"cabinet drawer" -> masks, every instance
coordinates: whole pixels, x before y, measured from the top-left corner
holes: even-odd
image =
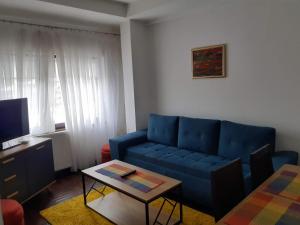
[[[0,176],[1,178],[11,176],[12,174],[16,174],[18,170],[24,170],[24,159],[23,155],[16,155],[18,156],[13,156],[5,158],[0,161]]]
[[[26,186],[26,163],[26,157],[24,153],[20,153],[20,154],[2,159],[1,158],[0,165],[0,193],[3,198],[11,198],[20,201],[24,200],[27,189]]]
[[[12,177],[11,175],[10,180],[8,180],[2,181],[1,188],[1,196],[4,198],[9,198],[17,200],[21,202],[22,201],[25,199],[26,189],[25,179],[21,177],[20,179],[19,177],[11,178]]]
[[[1,181],[1,192],[3,196],[7,195],[13,191],[14,190],[20,189],[24,189],[25,183],[24,174],[15,174],[2,180]]]
[[[49,144],[46,142],[47,143],[40,144],[36,146],[32,147],[32,149],[30,150],[41,151],[46,150],[46,149]]]
[[[18,191],[20,190],[11,190],[13,191],[8,194],[3,196],[2,198],[8,199],[12,199],[17,201],[21,203],[26,199],[26,196],[24,191],[22,190]]]

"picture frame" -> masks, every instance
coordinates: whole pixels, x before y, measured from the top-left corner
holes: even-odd
[[[206,78],[222,78],[226,77],[226,44],[220,44],[218,45],[213,45],[204,47],[194,48],[192,50],[192,71],[193,79]]]

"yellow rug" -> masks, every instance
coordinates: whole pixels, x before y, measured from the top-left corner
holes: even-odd
[[[94,212],[90,209],[84,206],[83,200],[83,196],[81,195],[41,211],[40,214],[52,225],[113,225],[109,221],[102,217],[98,214]],[[195,210],[186,206],[183,206],[183,217],[184,225],[215,225],[214,218],[208,215],[201,212]],[[91,192],[89,195],[88,202],[99,197],[99,194],[96,192]],[[157,200],[150,204],[155,207],[159,207],[162,203],[162,198]],[[169,204],[165,204],[164,211],[166,212],[170,211]],[[114,190],[108,188],[105,190],[105,194],[108,194]],[[178,210],[175,210],[174,214],[178,216]]]

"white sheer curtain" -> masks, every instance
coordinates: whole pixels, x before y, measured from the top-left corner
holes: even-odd
[[[54,122],[53,117],[54,103],[53,99],[54,91],[54,82],[55,72],[53,48],[53,44],[51,36],[48,30],[29,26],[1,23],[0,26],[1,33],[0,38],[0,100],[6,99],[26,97],[28,100],[30,127],[31,133],[37,134],[54,131]]]
[[[94,165],[100,158],[100,148],[102,144],[107,143],[109,138],[125,131],[125,120],[123,86],[120,46],[119,36],[107,35],[96,33],[58,30],[24,25],[0,23],[1,34],[0,39],[0,99],[7,99],[24,97],[28,98],[29,108],[29,116],[31,133],[37,134],[51,132],[55,129],[54,119],[56,86],[59,81],[55,80],[58,74],[64,104],[67,130],[70,135],[72,149],[73,169],[75,170]]]
[[[55,36],[57,68],[60,81],[65,108],[67,129],[69,132],[70,136],[74,170],[85,168],[95,164],[100,158],[100,147],[103,143],[107,143],[109,138],[125,130],[125,121],[123,88],[120,46],[120,40],[118,36],[81,32],[57,31]]]

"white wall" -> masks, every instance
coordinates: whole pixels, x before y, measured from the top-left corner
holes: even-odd
[[[152,87],[155,83],[151,72],[152,58],[150,53],[151,51],[150,39],[148,26],[140,21],[129,20],[121,24],[121,36],[122,56],[123,66],[124,88],[125,103],[127,132],[130,132],[147,127],[147,122],[148,114],[153,108],[155,103],[154,99],[155,93],[152,92]]]
[[[121,37],[122,64],[123,68],[124,90],[125,112],[126,124],[127,132],[132,132],[136,130],[136,117],[135,106],[134,89],[133,66],[132,54],[131,37],[131,25],[129,20],[127,21],[122,23],[120,27]]]
[[[135,99],[136,121],[136,129],[142,129],[147,127],[147,121],[149,113],[155,106],[156,93],[152,91],[154,85],[156,85],[154,77],[152,73],[152,59],[151,54],[152,50],[150,42],[150,35],[148,27],[143,22],[137,21],[131,21],[131,33],[132,49],[133,69],[134,79]]]
[[[149,90],[153,93],[154,102],[149,109],[140,109],[136,111],[137,117],[151,112],[198,117],[223,119],[253,124],[271,126],[277,128],[277,149],[294,149],[300,151],[300,75],[299,71],[300,59],[300,12],[300,1],[294,0],[228,0],[226,1],[212,1],[203,5],[203,7],[192,10],[181,17],[171,20],[152,25],[149,29],[149,35],[152,39],[151,47],[153,63],[150,67],[152,83],[135,79],[136,96],[147,101],[149,97]],[[227,43],[227,78],[193,80],[191,70],[191,48],[223,43]],[[145,124],[146,118],[140,123]]]

